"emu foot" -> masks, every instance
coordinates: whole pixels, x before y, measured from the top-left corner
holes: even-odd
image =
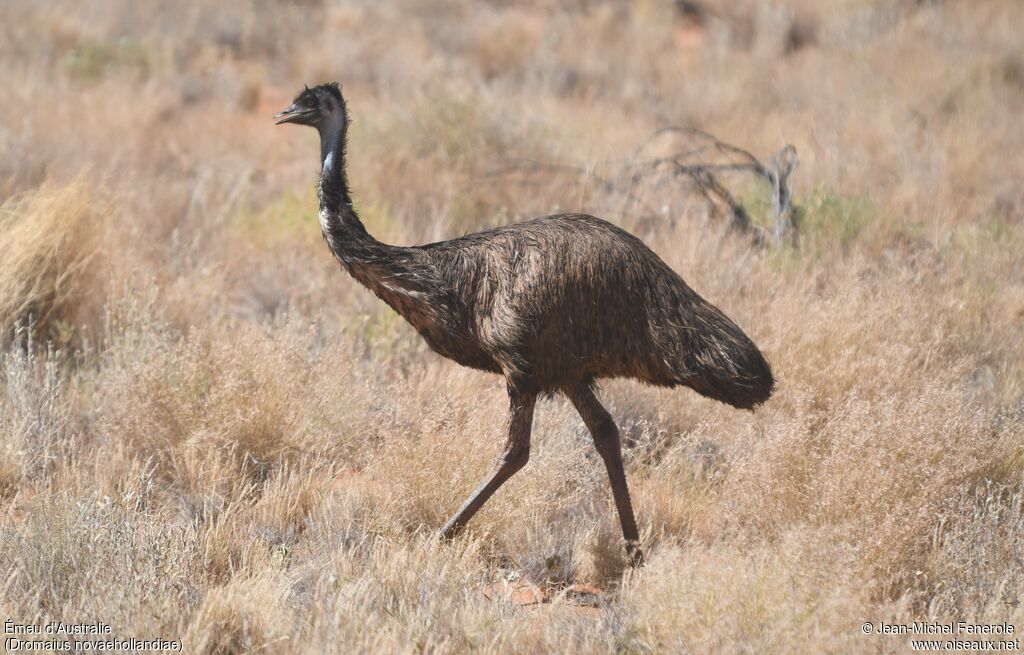
[[[645,562],[643,553],[638,542],[632,541],[627,541],[626,548],[630,566],[635,569],[643,567]]]
[[[459,523],[453,518],[437,533],[439,541],[448,542],[452,542],[462,529],[464,525]]]

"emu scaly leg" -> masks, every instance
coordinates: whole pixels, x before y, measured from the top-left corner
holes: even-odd
[[[510,399],[510,418],[506,444],[495,471],[478,488],[440,531],[441,538],[450,539],[457,535],[489,498],[513,475],[527,464],[529,457],[531,429],[536,395],[512,395]]]
[[[639,535],[629,494],[621,452],[620,434],[617,427],[607,410],[603,407],[589,387],[579,387],[566,392],[592,435],[596,447],[605,464],[609,478],[626,545],[631,567],[643,566],[643,556],[640,546]]]

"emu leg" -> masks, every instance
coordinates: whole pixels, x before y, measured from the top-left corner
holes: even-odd
[[[532,395],[510,396],[510,418],[506,444],[495,471],[476,490],[449,520],[439,533],[443,539],[450,539],[457,535],[489,498],[513,475],[527,464],[529,457],[531,428],[536,397]]]
[[[605,463],[622,529],[631,566],[636,567],[643,565],[643,555],[640,547],[639,536],[627,484],[622,457],[619,431],[611,416],[598,400],[591,389],[587,387],[580,387],[566,392],[591,433],[597,450]]]

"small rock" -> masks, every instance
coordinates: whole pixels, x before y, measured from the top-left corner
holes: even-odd
[[[486,585],[483,590],[484,596],[491,600],[503,600],[519,606],[537,605],[544,602],[544,593],[538,586],[525,579],[520,579],[513,581],[500,581]]]
[[[603,603],[604,599],[604,592],[600,589],[592,585],[584,584],[574,584],[566,588],[562,593],[562,597],[568,601],[578,606],[594,608],[600,607]]]

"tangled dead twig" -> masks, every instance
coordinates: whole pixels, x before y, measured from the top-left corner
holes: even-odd
[[[731,228],[749,236],[755,245],[763,247],[773,244],[777,247],[795,239],[796,233],[790,178],[798,164],[797,152],[792,145],[787,145],[777,152],[767,166],[748,151],[722,141],[700,129],[671,126],[659,129],[641,143],[627,160],[618,164],[616,173],[610,175],[602,174],[593,169],[575,165],[525,160],[508,162],[501,168],[488,173],[493,176],[503,176],[512,173],[547,175],[562,173],[590,178],[605,194],[622,196],[624,212],[639,207],[648,214],[658,214],[636,190],[640,184],[651,184],[655,190],[664,188],[667,182],[683,178],[708,206],[711,216],[721,215],[724,207]],[[723,180],[726,176],[743,173],[762,179],[771,189],[772,224],[769,229],[756,223],[742,203],[737,199]],[[689,147],[664,156],[643,160],[643,156],[655,142],[669,134],[687,139]]]

